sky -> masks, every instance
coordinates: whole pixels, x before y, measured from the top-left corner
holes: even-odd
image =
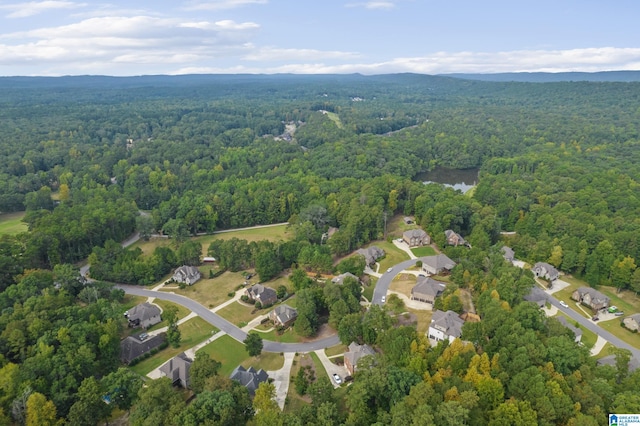
[[[425,74],[462,73],[535,72],[640,70],[640,0],[274,0],[156,0],[102,1],[62,0],[30,1],[0,0],[0,76],[114,75],[119,76],[160,74],[249,73],[287,73],[310,74],[345,73],[378,74],[411,72]]]

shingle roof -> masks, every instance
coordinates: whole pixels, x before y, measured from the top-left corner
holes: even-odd
[[[161,345],[166,339],[166,333],[160,333],[160,334],[146,338],[145,340],[141,340],[136,336],[129,336],[121,341],[120,346],[120,357],[123,363],[127,364],[144,354]]]
[[[158,306],[145,302],[144,303],[137,305],[131,309],[127,313],[127,317],[129,321],[139,320],[141,323],[153,317],[162,314]]]
[[[384,250],[376,246],[371,246],[367,248],[357,249],[357,253],[364,256],[367,264],[369,265],[374,264],[376,260],[385,255]]]
[[[297,310],[285,304],[283,304],[276,307],[273,311],[275,315],[282,324],[285,324],[293,319],[297,318]]]
[[[343,284],[344,280],[349,277],[354,279],[358,282],[359,282],[359,278],[353,274],[349,272],[347,272],[337,276],[332,279],[332,283],[339,284]]]
[[[190,385],[190,380],[189,373],[190,367],[193,361],[182,352],[161,366],[160,370],[175,383],[179,379],[182,385],[188,388]]]
[[[423,263],[431,267],[437,271],[444,269],[451,270],[456,266],[456,263],[445,255],[443,254],[440,254],[432,256],[427,256],[421,259]]]
[[[431,325],[429,326],[439,329],[449,336],[460,337],[462,332],[461,331],[464,321],[458,317],[460,316],[455,312],[449,310],[445,312],[443,311],[437,310],[433,312]]]
[[[503,256],[506,260],[512,261],[515,257],[515,253],[514,252],[511,248],[507,246],[503,246],[501,249]]]
[[[444,283],[435,280],[428,277],[424,277],[422,278],[418,278],[417,284],[412,288],[411,293],[412,295],[417,294],[425,294],[431,296],[435,298],[445,290],[446,286]]]
[[[252,366],[247,369],[240,365],[231,373],[230,378],[238,382],[244,386],[248,389],[251,395],[254,395],[260,383],[268,381],[268,375],[263,369],[255,370]]]
[[[561,324],[573,332],[576,337],[582,336],[583,332],[580,328],[576,327],[568,322],[565,317],[562,316],[558,316],[557,319]]]
[[[349,361],[350,364],[355,367],[360,359],[365,356],[371,355],[375,355],[375,351],[369,346],[365,344],[364,345],[360,345],[353,341],[349,346],[349,351],[344,353],[344,359]]]

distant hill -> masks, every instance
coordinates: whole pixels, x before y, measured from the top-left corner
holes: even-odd
[[[592,73],[582,72],[563,72],[557,73],[535,72],[480,74],[454,73],[450,74],[440,74],[443,76],[469,80],[473,80],[499,82],[531,82],[536,83],[581,81],[598,82],[636,82],[640,81],[640,71],[609,71]]]

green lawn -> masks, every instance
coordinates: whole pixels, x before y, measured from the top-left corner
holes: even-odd
[[[261,309],[255,313],[251,313],[256,309],[252,306],[247,306],[241,303],[235,302],[216,312],[216,313],[237,326],[243,326],[258,316],[269,312],[269,309]]]
[[[170,291],[190,298],[209,308],[213,308],[230,299],[228,293],[235,291],[238,286],[242,284],[245,280],[243,276],[240,272],[226,272],[221,275],[213,279],[201,279],[192,286],[188,286],[183,289],[173,288],[166,289],[166,291]]]
[[[623,317],[617,317],[611,320],[598,323],[600,327],[610,332],[617,337],[621,339],[634,347],[639,348],[640,346],[640,334],[631,332],[631,331],[620,325]]]
[[[377,278],[372,276],[369,277],[370,281],[370,282],[369,286],[364,286],[364,290],[362,294],[369,302],[372,300],[374,290],[377,282]]]
[[[412,248],[411,250],[414,255],[418,257],[432,256],[437,254],[435,250],[430,246],[424,246],[420,247]]]
[[[285,343],[299,343],[304,341],[304,339],[296,334],[290,326],[281,336],[277,334],[276,330],[272,330],[268,332],[259,332],[259,334],[264,340],[275,341]]]
[[[348,347],[349,346],[340,344],[335,346],[328,348],[325,349],[325,354],[329,357],[343,354],[343,353],[348,351]]]
[[[584,346],[590,349],[594,346],[597,340],[597,335],[589,330],[578,324],[573,320],[566,315],[559,311],[554,317],[562,316],[566,319],[568,323],[581,329],[583,334],[581,340]]]
[[[252,366],[256,369],[262,369],[266,371],[273,371],[281,369],[284,365],[284,356],[280,353],[273,353],[263,352],[259,357],[255,357],[249,358],[242,362],[243,367],[247,368]]]
[[[388,268],[395,265],[400,262],[410,259],[408,254],[402,250],[398,249],[394,244],[386,241],[375,241],[370,244],[366,247],[375,245],[381,248],[385,251],[386,255],[384,258],[379,261],[380,265],[380,272],[384,272]]]
[[[222,364],[220,372],[221,375],[227,376],[239,365],[250,359],[250,358],[245,349],[245,345],[235,340],[228,335],[224,335],[199,350],[198,353],[203,352],[209,354],[209,356]]]
[[[343,123],[342,123],[340,118],[339,117],[336,113],[330,112],[327,111],[326,113],[327,117],[335,123],[337,127],[341,129],[344,128]]]
[[[10,213],[0,214],[0,235],[6,234],[13,235],[28,231],[27,223],[21,222],[26,212],[16,212],[14,213]]]
[[[177,308],[178,316],[178,320],[182,319],[191,313],[191,311],[181,305],[176,304],[172,302],[156,299],[153,303],[159,305],[163,312],[170,306],[173,306]],[[168,326],[168,322],[163,319],[161,322],[149,328],[149,331],[155,330],[164,327]]]
[[[211,325],[198,316],[191,319],[179,326],[181,334],[181,344],[177,349],[170,346],[151,357],[131,367],[132,370],[141,375],[144,376],[178,354],[194,346],[210,337],[216,329]]]

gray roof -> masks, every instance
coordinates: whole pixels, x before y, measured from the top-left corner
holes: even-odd
[[[458,245],[462,245],[466,244],[466,242],[462,236],[454,231],[450,229],[445,231],[445,235],[447,239],[447,241],[450,237],[455,236],[457,236],[458,240]]]
[[[559,273],[557,269],[551,265],[547,263],[543,262],[538,262],[533,266],[531,270],[538,276],[546,276],[553,281],[559,277]]]
[[[137,336],[129,336],[121,341],[120,346],[120,357],[122,362],[126,364],[159,346],[166,340],[166,333],[161,333],[157,335],[150,336],[144,340],[140,340]]]
[[[438,271],[443,269],[452,270],[457,264],[447,256],[443,254],[439,254],[432,256],[427,256],[422,258],[423,265],[425,264],[429,266]]]
[[[365,356],[371,355],[375,355],[375,351],[369,345],[363,344],[365,345],[360,345],[353,341],[349,346],[349,351],[344,353],[344,359],[349,361],[351,365],[355,367],[360,359]]]
[[[514,260],[515,256],[515,254],[513,250],[509,247],[507,246],[503,246],[501,249],[503,256],[506,260],[510,261]]]
[[[260,383],[268,381],[268,374],[262,369],[256,370],[252,367],[246,369],[240,365],[234,369],[230,376],[231,379],[236,381],[247,388],[250,394],[254,395]]]
[[[581,287],[576,290],[580,296],[581,300],[585,294],[589,294],[591,298],[592,304],[604,304],[609,305],[610,299],[606,296],[593,288],[589,287]]]
[[[433,297],[434,298],[438,296],[445,290],[446,286],[444,283],[435,280],[428,277],[422,277],[417,279],[417,284],[412,288],[411,293],[412,295],[417,294],[425,294]]]
[[[273,311],[278,320],[283,324],[284,324],[297,318],[297,310],[285,304],[283,304],[276,307]]]
[[[384,250],[376,246],[371,246],[367,248],[357,249],[357,253],[364,256],[367,265],[375,264],[376,260],[384,256],[385,254]]]
[[[630,315],[625,318],[630,318],[634,320],[639,324],[640,324],[640,313],[635,313],[637,314]]]
[[[529,293],[523,297],[524,300],[538,304],[541,307],[545,305],[548,299],[548,295],[540,288],[536,285],[536,286],[532,287]]]
[[[180,381],[181,385],[186,388],[190,388],[190,382],[189,371],[193,361],[182,352],[161,366],[159,370],[172,380],[173,383]]]
[[[358,281],[359,283],[359,278],[353,274],[349,272],[347,272],[337,276],[332,279],[332,283],[339,284],[343,284],[344,280],[349,277],[355,279],[357,283]]]
[[[576,337],[582,336],[583,332],[580,328],[576,327],[568,322],[565,317],[562,316],[558,316],[557,319],[561,324],[573,332]]]
[[[411,229],[413,230],[408,230],[403,233],[403,238],[409,238],[407,239],[416,238],[422,239],[428,236],[428,235],[424,230],[420,229]]]
[[[609,365],[615,367],[616,363],[615,355],[609,355],[604,357],[597,360],[597,365]],[[640,367],[640,363],[636,357],[632,357],[629,362],[629,372],[633,372]]]
[[[127,313],[127,317],[129,321],[134,321],[138,320],[142,322],[146,321],[152,318],[161,314],[159,307],[148,302],[144,302],[144,303],[137,305],[131,309]]]
[[[437,310],[433,312],[432,319],[430,326],[439,329],[443,331],[446,335],[460,338],[462,332],[461,330],[464,322],[459,316],[456,312],[449,310],[445,312],[443,311]]]
[[[255,284],[247,289],[247,291],[253,298],[261,301],[277,299],[277,292],[271,288],[265,286],[261,284]]]

